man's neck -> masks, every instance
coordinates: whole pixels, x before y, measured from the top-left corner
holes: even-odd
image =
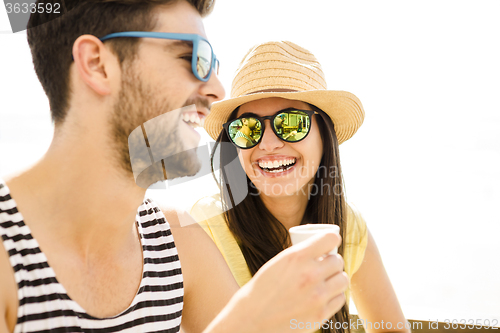
[[[47,153],[35,166],[23,173],[7,181],[8,185],[21,213],[30,227],[52,233],[54,238],[86,256],[92,252],[105,248],[109,250],[120,248],[122,244],[130,240],[132,230],[137,209],[143,201],[145,190],[136,185],[131,174],[127,176],[125,171],[121,170],[116,157],[102,148],[106,146],[104,138],[92,138],[93,143],[66,137],[64,141],[55,138]]]

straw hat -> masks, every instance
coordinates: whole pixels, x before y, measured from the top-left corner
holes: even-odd
[[[364,118],[364,111],[360,100],[354,95],[348,92],[328,90],[324,74],[319,63],[313,54],[307,50],[291,42],[285,41],[281,42],[267,42],[253,47],[245,56],[236,72],[232,83],[231,98],[213,104],[209,115],[205,120],[204,127],[213,140],[217,138],[223,129],[222,125],[227,122],[230,114],[239,106],[248,102],[269,97],[280,97],[292,100],[299,100],[316,106],[330,116],[334,124],[337,137],[339,144],[347,140],[354,135],[363,122]],[[284,88],[294,92],[283,92]]]

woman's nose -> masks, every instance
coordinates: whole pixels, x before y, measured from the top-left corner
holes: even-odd
[[[268,119],[267,119],[263,121],[268,121],[268,123],[266,123],[265,129],[260,142],[258,146],[260,147],[258,148],[266,151],[271,152],[276,149],[280,148],[284,146],[284,142],[277,137],[273,131],[272,127],[271,129],[272,124],[270,120]]]

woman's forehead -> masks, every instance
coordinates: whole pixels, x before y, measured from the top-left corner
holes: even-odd
[[[254,113],[259,116],[263,116],[272,115],[281,110],[288,108],[294,108],[306,110],[311,110],[310,106],[306,103],[302,101],[295,100],[291,100],[277,97],[268,98],[252,101],[241,105],[236,116],[237,117],[245,113]]]

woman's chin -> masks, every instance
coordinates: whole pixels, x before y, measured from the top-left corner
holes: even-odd
[[[290,182],[271,182],[273,183],[266,182],[262,182],[255,184],[255,186],[260,194],[272,198],[287,197],[295,195],[299,193],[302,186],[295,181]]]
[[[268,197],[279,197],[295,195],[305,191],[304,186],[311,181],[310,177],[314,178],[314,175],[308,177],[302,173],[305,171],[301,163],[296,163],[290,169],[277,172],[270,172],[261,168],[257,165],[253,166],[254,177],[250,177],[252,182],[257,189],[259,193]]]

